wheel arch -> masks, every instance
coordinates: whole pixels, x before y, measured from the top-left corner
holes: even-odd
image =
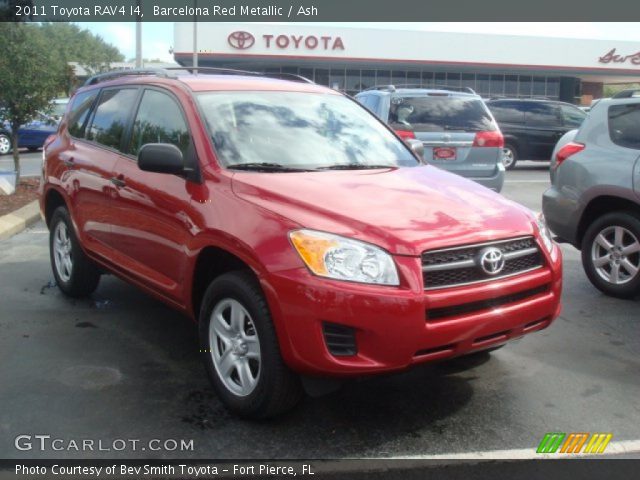
[[[605,214],[614,212],[627,211],[640,215],[640,204],[632,200],[623,197],[607,195],[601,195],[590,200],[582,212],[576,233],[576,246],[581,247],[585,233],[591,224],[600,217]]]

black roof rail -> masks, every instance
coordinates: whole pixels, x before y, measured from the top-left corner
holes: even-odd
[[[131,69],[127,70],[123,69],[118,69],[94,75],[88,78],[83,85],[84,86],[93,85],[105,81],[125,76],[135,76],[152,75],[167,78],[171,76],[162,69]]]
[[[637,89],[626,89],[619,92],[613,95],[611,98],[616,99],[627,98],[631,98],[640,96],[640,89],[636,88]]]
[[[314,84],[314,82],[307,78],[299,75],[288,73],[265,73],[227,68],[211,67],[199,67],[179,66],[177,67],[168,67],[152,69],[143,69],[115,70],[95,75],[89,78],[84,84],[84,86],[92,85],[123,76],[133,76],[154,75],[163,78],[177,78],[176,71],[186,71],[192,73],[218,74],[225,75],[235,75],[256,76],[281,79],[307,83]]]

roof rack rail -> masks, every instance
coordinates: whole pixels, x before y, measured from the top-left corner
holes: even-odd
[[[153,69],[145,69],[115,70],[95,75],[89,78],[84,84],[84,86],[94,85],[103,81],[111,80],[123,76],[131,76],[154,75],[163,78],[177,78],[176,71],[185,71],[193,73],[232,75],[258,76],[272,78],[277,78],[281,79],[314,84],[312,80],[299,75],[288,73],[265,73],[227,68],[211,67],[200,67],[178,66]]]
[[[119,70],[114,70],[94,75],[88,78],[83,85],[84,86],[93,85],[105,81],[117,78],[123,76],[134,76],[153,75],[166,78],[171,76],[163,69],[128,69],[130,70],[121,69]]]
[[[637,89],[626,89],[619,92],[613,95],[611,98],[616,99],[627,98],[640,97],[640,89],[636,88]]]
[[[441,86],[424,86],[416,84],[392,84],[388,85],[384,85],[369,87],[363,91],[380,90],[395,92],[399,88],[415,88],[432,90],[436,90],[458,92],[467,93],[477,95],[475,91],[469,87]]]

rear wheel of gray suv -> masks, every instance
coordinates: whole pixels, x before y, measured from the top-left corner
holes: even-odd
[[[206,290],[199,317],[199,327],[201,350],[207,372],[219,397],[228,409],[243,417],[252,418],[268,418],[288,411],[298,403],[302,395],[302,387],[299,377],[287,367],[282,360],[275,330],[269,309],[259,284],[250,271],[236,271],[222,275],[214,280]]]
[[[512,170],[516,165],[518,158],[518,154],[517,150],[514,146],[509,144],[505,144],[503,150],[503,154],[502,161],[504,166],[506,170]]]
[[[629,212],[619,212],[604,215],[591,224],[585,234],[582,245],[582,261],[585,272],[592,283],[603,292],[609,295],[622,298],[631,298],[640,292],[640,216]]]

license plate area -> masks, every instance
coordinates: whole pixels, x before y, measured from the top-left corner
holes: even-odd
[[[452,147],[433,147],[433,160],[437,160],[452,161],[456,160],[457,156],[457,152],[456,148]]]

